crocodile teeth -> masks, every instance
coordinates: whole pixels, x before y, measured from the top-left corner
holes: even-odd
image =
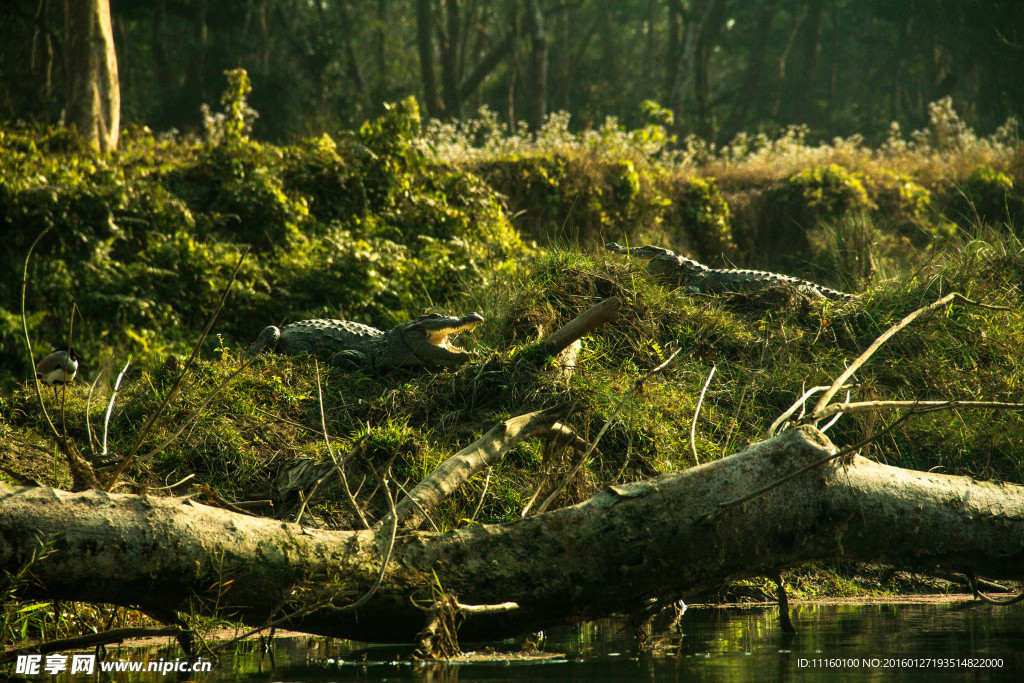
[[[470,331],[470,329],[464,329],[462,330],[447,332],[439,332],[433,333],[428,336],[428,342],[438,347],[454,353],[465,353],[464,349],[454,344],[454,340],[460,333]],[[473,327],[477,326],[474,323]]]

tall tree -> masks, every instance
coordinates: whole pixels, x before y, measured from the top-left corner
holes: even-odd
[[[714,116],[712,111],[711,96],[710,60],[727,16],[725,1],[720,1],[713,4],[712,10],[698,39],[694,62],[694,83],[695,109],[698,133],[702,137],[707,140],[713,139],[715,132]]]
[[[911,130],[927,123],[928,102],[950,95],[967,124],[987,132],[1010,117],[1024,114],[1024,93],[1014,66],[1024,59],[1024,17],[1019,0],[749,0],[621,0],[613,3],[570,0],[321,0],[275,0],[215,2],[208,0],[108,0],[116,31],[123,118],[158,128],[197,126],[199,105],[215,101],[226,69],[245,67],[253,77],[252,105],[261,113],[257,135],[280,139],[351,126],[380,110],[382,103],[416,91],[428,116],[456,118],[483,104],[502,111],[511,95],[519,115],[535,126],[550,109],[567,109],[578,126],[598,125],[608,115],[630,127],[643,122],[638,103],[651,98],[676,111],[677,131],[727,139],[740,130],[772,130],[785,124],[808,124],[812,137],[884,132],[894,118]],[[88,18],[92,0],[5,2],[0,25],[0,115],[1,119],[52,122],[68,102],[46,86],[52,68],[53,83],[72,82],[64,68],[88,74],[88,59],[70,53],[61,29],[65,7]]]
[[[67,82],[65,124],[75,126],[84,137],[100,151],[107,152],[117,149],[120,120],[120,89],[110,14],[109,0],[65,0],[65,70]]]
[[[526,24],[531,46],[529,65],[527,120],[532,131],[538,131],[543,124],[547,106],[548,42],[543,11],[538,0],[528,0],[526,11]]]
[[[442,118],[445,112],[443,103],[438,89],[436,74],[434,69],[435,53],[433,38],[434,33],[432,4],[431,0],[417,0],[416,9],[417,42],[424,101],[428,115],[433,118]]]
[[[821,34],[825,8],[824,0],[811,0],[807,5],[807,13],[803,28],[798,38],[797,51],[798,65],[789,73],[787,95],[783,104],[784,120],[794,123],[805,123],[812,114],[812,107],[814,96],[812,91],[817,80],[819,60],[821,49]]]
[[[691,84],[699,74],[698,53],[707,33],[718,34],[724,15],[720,7],[724,0],[693,0],[688,9],[682,0],[669,0],[670,20],[673,26],[668,57],[668,89],[666,101],[676,114],[677,126],[686,119],[681,115],[685,110],[687,95],[691,88]],[[681,25],[683,34],[678,34]]]
[[[513,51],[517,38],[515,10],[510,19],[502,14],[502,8],[499,4],[482,3],[477,0],[462,2],[458,0],[416,0],[416,34],[423,92],[428,115],[437,118],[458,118],[462,113],[463,103],[480,87],[483,82]],[[441,72],[439,89],[434,60],[437,59]],[[435,52],[435,37],[439,49]],[[467,49],[470,44],[475,46],[474,50]]]
[[[758,101],[758,96],[766,69],[766,62],[772,26],[782,0],[771,0],[763,5],[751,20],[759,29],[756,33],[746,65],[743,81],[727,122],[722,130],[718,132],[719,143],[724,144],[730,140],[740,131],[747,119],[748,112]]]

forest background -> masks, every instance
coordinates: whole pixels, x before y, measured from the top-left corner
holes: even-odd
[[[217,101],[227,69],[246,68],[254,86],[250,104],[260,115],[253,128],[256,138],[278,142],[349,129],[382,112],[383,103],[415,94],[428,118],[455,119],[472,115],[485,105],[507,124],[525,120],[536,131],[550,111],[569,112],[575,130],[599,127],[609,115],[631,129],[648,123],[653,102],[674,113],[671,130],[681,138],[693,134],[720,147],[741,132],[771,134],[788,125],[806,126],[812,142],[860,133],[870,144],[884,141],[893,122],[908,132],[928,123],[928,104],[950,96],[965,124],[985,134],[1024,110],[1024,10],[1016,0],[695,0],[371,0],[153,1],[113,0],[110,4],[121,86],[123,123],[192,132],[200,128],[199,105]],[[63,3],[5,1],[0,34],[0,120],[57,122],[63,107]]]

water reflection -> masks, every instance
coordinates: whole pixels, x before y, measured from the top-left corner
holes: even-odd
[[[234,653],[224,655],[209,674],[120,674],[56,680],[180,681],[313,681],[346,680],[490,681],[527,680],[590,681],[638,680],[737,681],[760,680],[983,680],[1007,678],[1024,669],[1024,611],[979,603],[965,602],[940,604],[793,605],[792,617],[799,634],[790,636],[781,633],[772,607],[722,608],[690,608],[673,629],[671,613],[660,614],[646,630],[644,649],[638,652],[638,639],[627,619],[611,619],[550,631],[485,647],[462,644],[465,650],[487,651],[492,660],[441,664],[408,662],[409,648],[310,638],[277,638],[265,649],[256,640],[241,644]],[[173,658],[175,654],[110,650],[107,659]],[[525,652],[549,653],[548,659],[519,659],[515,654]]]

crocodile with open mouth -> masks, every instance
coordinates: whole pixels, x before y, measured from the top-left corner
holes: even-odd
[[[405,366],[429,366],[456,367],[470,359],[473,355],[452,344],[452,338],[461,333],[472,330],[485,320],[480,314],[474,313],[461,317],[449,316],[435,313],[421,316],[386,331],[358,323],[333,319],[316,319],[299,321],[282,327],[268,326],[259,335],[256,341],[246,349],[244,357],[248,358],[267,348],[282,353],[292,355],[307,353],[318,357],[346,370],[382,371]]]

